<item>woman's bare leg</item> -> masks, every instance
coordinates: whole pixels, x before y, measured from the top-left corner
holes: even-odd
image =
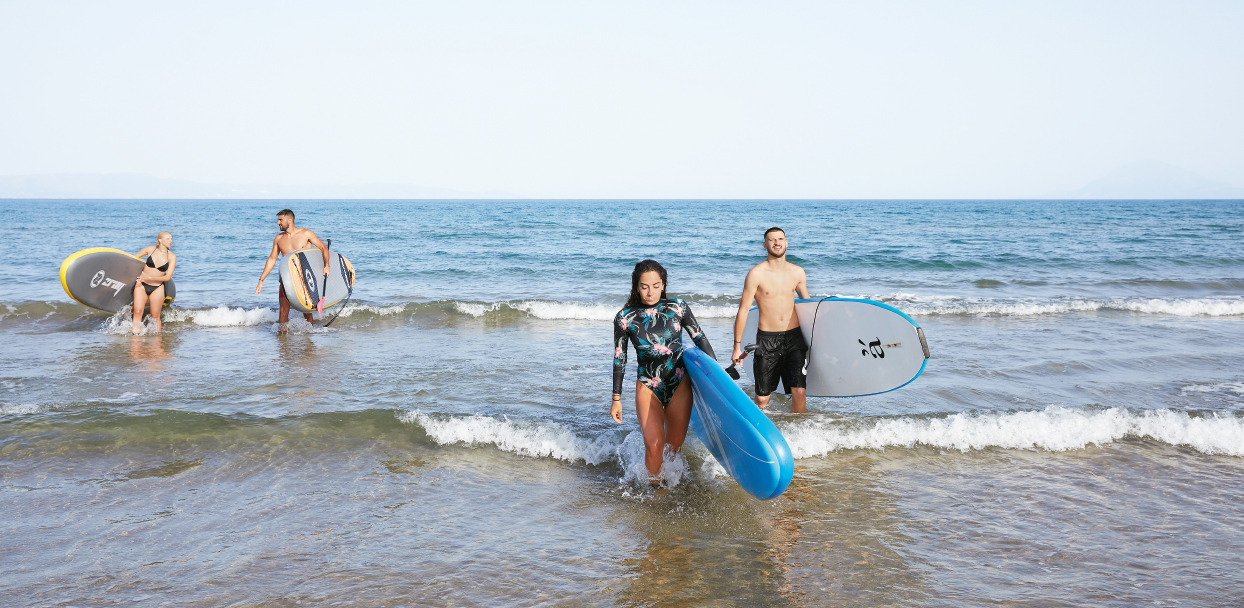
[[[685,376],[682,382],[675,391],[668,405],[665,409],[665,425],[666,441],[674,452],[679,451],[686,438],[692,407],[692,393],[689,380]]]
[[[141,280],[134,285],[133,300],[133,309],[132,332],[135,336],[141,333],[143,311],[148,298]]]
[[[663,452],[666,441],[666,413],[660,401],[652,391],[641,382],[637,382],[635,398],[637,416],[640,424],[645,446],[645,463],[649,476],[649,483],[657,486],[660,482],[659,474],[663,461]]]
[[[165,295],[165,286],[162,284],[154,290],[150,297],[150,312],[154,322],[156,331],[160,332],[162,328],[160,315]]]

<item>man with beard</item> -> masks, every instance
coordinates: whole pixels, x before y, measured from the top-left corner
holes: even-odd
[[[320,250],[324,258],[324,277],[330,276],[331,272],[328,248],[311,230],[294,226],[295,215],[290,209],[283,209],[277,213],[277,223],[281,231],[274,239],[273,246],[255,291],[256,296],[260,295],[264,279],[274,267],[279,255],[287,255],[298,250],[313,246]],[[285,293],[283,284],[279,284],[278,289],[279,313],[278,321],[282,329],[288,321],[290,305]],[[309,312],[302,314],[308,323],[312,322],[312,316]]]
[[[741,343],[749,309],[754,299],[759,313],[757,343],[753,365],[757,406],[763,409],[768,405],[770,395],[777,387],[780,379],[786,393],[792,395],[791,412],[804,413],[806,406],[806,367],[807,349],[794,308],[796,294],[802,298],[809,298],[804,269],[786,261],[787,241],[783,229],[775,227],[764,232],[764,243],[767,259],[750,270],[747,275],[735,324],[732,362],[737,366],[746,356]]]

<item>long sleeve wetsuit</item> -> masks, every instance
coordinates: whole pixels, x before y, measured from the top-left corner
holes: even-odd
[[[667,406],[676,389],[685,376],[685,366],[682,359],[682,330],[685,329],[698,348],[715,358],[712,348],[686,303],[680,299],[663,299],[651,307],[638,306],[621,310],[614,319],[614,336],[613,393],[621,394],[627,359],[628,341],[633,342],[636,348],[638,380],[648,386],[660,400],[663,406]]]

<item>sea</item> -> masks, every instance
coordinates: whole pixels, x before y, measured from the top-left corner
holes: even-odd
[[[639,606],[1239,606],[1244,596],[1244,201],[1134,201],[494,200],[480,201],[174,200],[0,200],[0,241],[11,250],[0,301],[0,605],[44,607]],[[743,492],[696,438],[666,462],[660,488],[645,484],[641,438],[632,406],[634,361],[628,370],[623,424],[610,421],[612,318],[627,296],[633,264],[648,257],[667,267],[669,296],[686,299],[718,353],[728,353],[745,272],[764,259],[762,235],[771,225],[786,229],[790,261],[804,267],[812,294],[870,298],[903,310],[924,328],[932,356],[922,376],[898,390],[862,398],[808,398],[807,414],[791,414],[789,399],[776,396],[768,412],[796,457],[793,481],[783,496],[763,502]],[[160,332],[131,336],[128,317],[90,310],[68,298],[57,277],[62,259],[86,247],[111,247],[136,253],[165,229],[174,235],[176,298]],[[330,328],[296,319],[278,332],[276,273],[254,294],[283,207],[354,263],[356,291]]]

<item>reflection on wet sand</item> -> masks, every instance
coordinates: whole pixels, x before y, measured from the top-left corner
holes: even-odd
[[[725,481],[725,489],[715,491],[692,483],[635,505],[629,509],[635,520],[633,524],[648,539],[641,556],[622,562],[632,584],[619,595],[620,604],[631,606],[694,606],[718,603],[752,606],[792,606],[817,605],[878,606],[919,604],[933,597],[926,575],[910,562],[904,548],[912,542],[910,534],[923,526],[899,508],[905,498],[889,487],[876,453],[800,461],[789,489],[777,499],[763,503],[743,493],[733,482]]]
[[[902,499],[886,483],[883,472],[878,470],[875,454],[834,456],[800,461],[791,485],[783,496],[776,500],[778,508],[766,514],[765,524],[769,531],[768,550],[785,579],[778,591],[795,605],[877,606],[912,605],[927,601],[931,595],[926,577],[911,564],[904,553],[904,546],[912,542],[908,532],[922,524],[906,514],[899,506]]]
[[[645,536],[646,543],[640,557],[623,560],[621,566],[631,579],[630,586],[618,593],[619,604],[626,606],[690,607],[723,602],[732,605],[761,606],[783,606],[787,603],[776,593],[782,578],[768,555],[766,530],[760,525],[770,504],[755,500],[732,483],[721,489],[686,482],[667,494],[654,496],[626,510],[635,520],[630,525]]]
[[[169,359],[169,344],[177,339],[173,336],[164,334],[151,336],[131,336],[127,344],[127,352],[135,370],[154,373],[164,372]]]
[[[280,332],[275,337],[278,356],[278,377],[274,379],[275,383],[287,389],[273,394],[268,398],[279,402],[290,414],[315,411],[317,405],[327,405],[321,402],[328,391],[329,379],[336,378],[336,373],[319,354],[317,345],[312,336],[304,333]]]

